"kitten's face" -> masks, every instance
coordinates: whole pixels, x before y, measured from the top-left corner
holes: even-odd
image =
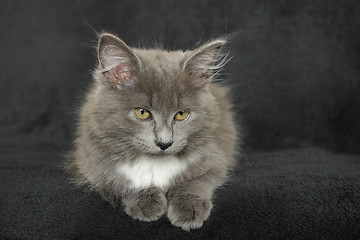
[[[130,121],[132,121],[134,131],[133,133],[132,142],[134,146],[144,153],[158,155],[175,154],[180,152],[191,143],[191,137],[197,132],[201,131],[203,125],[198,115],[202,113],[193,105],[186,104],[180,99],[173,98],[175,100],[167,103],[168,108],[164,109],[156,105],[152,105],[150,101],[145,100],[144,103],[139,106],[135,107],[129,111],[127,116]],[[147,96],[146,99],[155,98],[162,98],[156,94],[153,96]]]
[[[189,135],[192,124],[191,125],[190,113],[184,120],[180,121],[175,119],[175,116],[180,114],[174,112],[162,113],[155,110],[151,110],[151,117],[146,120],[139,120],[139,118],[132,113],[129,114],[139,130],[134,134],[133,143],[141,152],[158,155],[170,154],[174,154],[179,152],[188,145]],[[144,109],[136,110],[137,111],[145,111]]]
[[[118,139],[119,143],[137,149],[137,152],[151,155],[162,156],[180,153],[187,149],[200,149],[201,143],[206,141],[205,134],[211,127],[211,120],[215,117],[211,107],[215,104],[208,88],[208,83],[211,76],[210,70],[206,66],[213,68],[219,49],[223,42],[205,47],[197,52],[169,52],[158,50],[146,50],[130,49],[122,41],[111,35],[107,35],[99,40],[99,56],[101,72],[101,77],[104,85],[99,106],[100,119],[105,119],[101,124],[104,135],[108,134]]]
[[[152,155],[163,156],[180,153],[186,149],[190,149],[200,148],[203,134],[210,128],[212,119],[211,106],[213,107],[212,98],[206,88],[195,88],[183,83],[188,76],[182,73],[182,71],[179,67],[178,70],[172,69],[174,74],[160,74],[162,70],[158,69],[155,76],[149,72],[137,71],[137,83],[132,87],[120,90],[115,88],[104,89],[108,91],[106,99],[107,104],[103,109],[106,113],[107,124],[105,124],[106,132],[122,132],[121,141],[126,140],[128,144],[133,146],[141,153]],[[150,71],[154,74],[154,68]]]
[[[201,99],[208,97],[207,91],[202,91],[195,89],[186,89],[181,86],[163,84],[158,86],[155,91],[150,91],[149,84],[139,84],[140,86],[135,88],[131,95],[133,99],[130,104],[126,101],[127,106],[132,106],[128,109],[126,121],[132,122],[132,142],[134,146],[144,153],[159,155],[175,154],[180,152],[191,144],[194,148],[197,139],[201,134],[209,125],[207,121],[211,120],[211,117],[205,114],[210,111],[209,107],[212,104],[202,104]],[[170,80],[176,82],[180,80],[175,78]],[[145,81],[153,81],[150,77]]]

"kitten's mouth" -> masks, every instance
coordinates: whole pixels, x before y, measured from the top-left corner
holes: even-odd
[[[164,151],[148,152],[145,153],[147,154],[154,157],[165,157],[171,155],[178,155],[184,152],[185,148],[183,148],[179,151],[174,150],[172,151],[167,151],[169,150]]]
[[[158,157],[164,157],[169,155],[172,154],[165,151],[160,151],[158,152],[153,152],[149,153],[150,155]]]
[[[186,148],[186,144],[182,144],[184,145],[169,148],[164,150],[157,149],[146,147],[148,148],[139,148],[140,151],[144,154],[154,157],[166,157],[172,155],[178,155],[184,152]]]

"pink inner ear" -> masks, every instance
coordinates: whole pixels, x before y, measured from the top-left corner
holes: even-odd
[[[133,76],[131,72],[131,68],[129,64],[125,63],[121,63],[108,71],[106,73],[107,78],[110,80],[111,84],[115,87],[119,87],[121,83],[122,84],[127,85],[132,85],[134,80]]]

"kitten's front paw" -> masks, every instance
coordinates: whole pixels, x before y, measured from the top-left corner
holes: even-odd
[[[135,219],[143,221],[154,221],[159,219],[166,212],[167,208],[167,201],[165,195],[160,190],[154,189],[145,190],[137,194],[127,198],[123,200],[125,207],[125,212],[130,216]]]
[[[170,202],[167,215],[171,223],[176,226],[181,228],[186,231],[190,231],[192,229],[196,229],[202,227],[203,223],[209,216],[212,208],[212,204],[210,200],[191,197],[189,198],[180,198],[174,199]]]

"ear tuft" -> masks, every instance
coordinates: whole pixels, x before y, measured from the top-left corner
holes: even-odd
[[[225,38],[223,39],[218,39],[208,43],[194,50],[192,54],[185,60],[183,66],[183,70],[187,72],[191,77],[194,84],[199,85],[203,85],[211,81],[212,78],[219,73],[224,66],[229,60],[228,58],[228,54],[222,53],[222,48],[227,42]]]
[[[98,57],[101,69],[101,71],[112,86],[119,88],[124,86],[133,85],[136,80],[135,72],[141,67],[141,61],[135,54],[122,40],[115,36],[107,33],[100,34],[98,45]]]

